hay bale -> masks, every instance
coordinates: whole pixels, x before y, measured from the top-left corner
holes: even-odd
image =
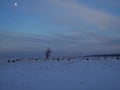
[[[15,63],[15,60],[12,60],[13,63]]]
[[[60,61],[60,58],[57,58],[57,61]]]
[[[7,62],[10,63],[12,61],[8,60]]]
[[[68,62],[69,61],[72,59],[68,58]]]
[[[86,58],[86,60],[89,60],[89,58]]]

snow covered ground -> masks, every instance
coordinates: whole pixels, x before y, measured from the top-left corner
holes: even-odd
[[[59,60],[61,61],[54,60],[50,59],[52,60],[45,61],[42,59],[36,59],[32,58],[28,59],[29,58],[17,59],[17,61],[15,63],[11,62],[11,60],[15,60],[11,58],[9,63],[8,61],[9,59],[0,58],[0,90],[120,90],[120,60],[115,58],[111,58],[103,59],[105,58],[96,59],[92,59],[92,58],[88,60],[84,59],[76,58],[68,60],[69,59]]]

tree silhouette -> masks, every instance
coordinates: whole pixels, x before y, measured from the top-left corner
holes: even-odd
[[[50,55],[52,52],[48,47],[47,50],[45,52],[45,60],[49,59]]]

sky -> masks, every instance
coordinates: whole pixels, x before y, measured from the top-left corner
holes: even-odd
[[[52,51],[52,56],[78,56],[82,55],[103,54],[120,53],[120,0],[0,0],[0,57],[22,56],[30,56],[28,57],[35,56],[44,56],[45,49],[49,47]]]

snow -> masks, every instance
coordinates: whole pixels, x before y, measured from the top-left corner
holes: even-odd
[[[0,61],[0,90],[120,90],[120,60],[118,60],[115,58],[111,58],[103,59],[105,58],[95,59],[90,58],[92,59],[87,60],[83,58],[78,58],[70,59],[70,62],[68,59],[60,60],[61,61],[53,60],[52,59],[45,61],[44,59],[36,58],[38,59],[32,58],[22,58],[15,62],[16,63],[10,62],[8,62],[8,60],[13,61],[11,60],[16,60],[16,58],[11,59],[5,58],[1,58]]]

